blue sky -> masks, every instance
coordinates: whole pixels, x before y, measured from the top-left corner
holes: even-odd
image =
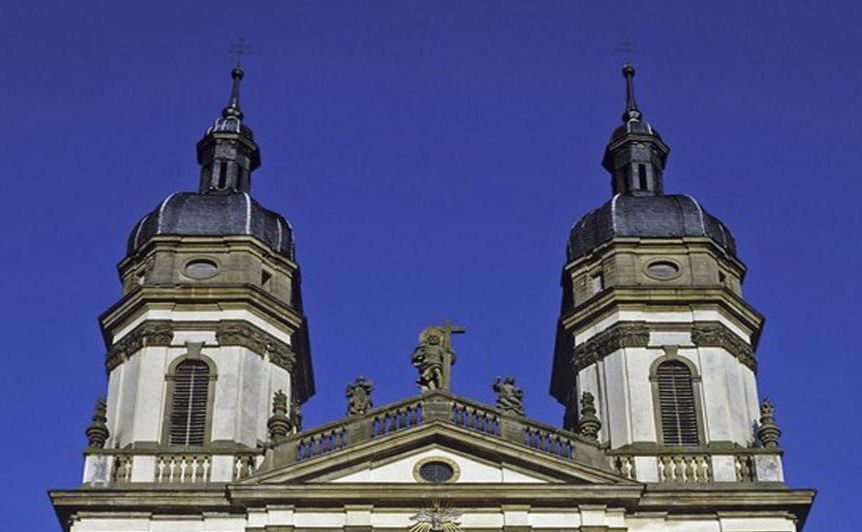
[[[853,125],[862,108],[860,6],[852,2],[378,2],[6,2],[0,24],[4,134],[0,143],[4,205],[0,212],[2,260],[0,319],[5,367],[0,377],[7,477],[1,488],[10,530],[56,530],[57,526],[44,490],[78,485],[85,429],[96,397],[105,393],[104,351],[96,319],[120,294],[116,270],[130,227],[168,193],[197,187],[194,145],[223,106],[229,93],[229,42],[242,35],[255,49],[247,59],[242,106],[262,148],[263,167],[255,174],[254,195],[263,204],[284,214],[294,224],[319,392],[305,408],[307,426],[338,417],[344,411],[344,385],[361,373],[375,382],[374,402],[382,404],[416,392],[409,357],[420,329],[448,317],[469,327],[458,339],[454,391],[490,403],[493,377],[513,374],[525,391],[529,416],[558,424],[563,411],[547,394],[566,236],[571,224],[611,196],[608,176],[599,165],[604,146],[623,109],[624,88],[615,44],[628,35],[639,42],[637,83],[639,106],[671,147],[665,190],[692,194],[732,229],[749,270],[744,295],[768,320],[760,345],[760,390],[777,404],[789,484],[821,490],[806,530],[851,530],[843,514],[862,488],[857,400],[860,273],[860,128]]]

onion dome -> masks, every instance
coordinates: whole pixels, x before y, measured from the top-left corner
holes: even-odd
[[[167,197],[132,229],[128,240],[127,253],[133,255],[153,237],[158,235],[207,236],[250,235],[260,240],[277,253],[290,259],[294,259],[293,237],[290,224],[280,215],[264,208],[250,196],[251,176],[261,163],[259,146],[255,143],[251,128],[243,122],[244,116],[240,108],[240,83],[244,76],[244,70],[238,65],[232,71],[232,89],[228,104],[197,144],[197,158],[201,168],[198,193],[178,192]]]
[[[602,165],[611,175],[613,198],[601,207],[585,216],[572,227],[568,248],[568,260],[572,261],[587,254],[600,245],[616,237],[670,238],[691,237],[708,237],[732,256],[736,254],[735,241],[730,231],[717,219],[707,213],[695,199],[687,195],[664,195],[663,174],[669,150],[659,134],[644,118],[636,103],[633,83],[635,68],[628,63],[622,70],[626,83],[626,107],[622,117],[623,124],[615,129],[605,150]]]
[[[637,196],[622,194],[617,194],[600,208],[589,213],[576,223],[571,230],[568,247],[568,260],[572,261],[587,254],[600,245],[616,237],[670,238],[693,237],[708,237],[731,255],[736,255],[736,247],[734,237],[724,224],[706,212],[695,199],[688,195]]]

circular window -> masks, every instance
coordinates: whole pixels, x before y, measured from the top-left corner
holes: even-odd
[[[670,279],[678,275],[680,270],[678,265],[670,261],[657,261],[650,263],[647,267],[647,274],[652,277],[658,279]]]
[[[205,279],[214,276],[218,270],[217,264],[213,261],[205,259],[196,259],[188,262],[185,267],[185,274],[190,277],[196,279]]]
[[[431,461],[421,464],[418,471],[419,475],[424,481],[432,483],[440,483],[448,481],[452,479],[455,473],[454,469],[450,464],[439,461]]]

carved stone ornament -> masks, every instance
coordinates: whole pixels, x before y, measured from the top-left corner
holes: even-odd
[[[292,371],[296,358],[292,348],[284,342],[244,321],[223,321],[216,324],[216,340],[219,345],[245,347],[264,357],[269,357],[270,361],[288,371]]]
[[[602,426],[600,421],[596,414],[595,401],[594,395],[586,391],[582,394],[581,401],[581,406],[580,417],[578,423],[578,430],[581,435],[592,440],[596,440],[598,433]]]
[[[106,357],[106,369],[108,373],[133,354],[144,347],[153,346],[169,346],[173,338],[173,328],[170,321],[149,321],[141,324],[110,347]]]
[[[493,391],[497,394],[496,406],[504,412],[518,416],[525,416],[525,412],[523,404],[524,391],[516,385],[513,377],[507,377],[504,379],[498,376],[492,386]]]
[[[282,390],[278,390],[274,395],[273,399],[272,416],[268,419],[267,426],[269,431],[270,441],[275,444],[279,443],[285,439],[291,432],[293,425],[287,415],[287,405],[288,401],[287,396]]]
[[[574,370],[577,372],[602,359],[614,351],[627,347],[646,347],[649,343],[650,331],[645,322],[620,322],[610,327],[576,347],[574,357]]]
[[[416,523],[410,527],[410,532],[462,532],[461,526],[458,520],[463,514],[462,512],[442,505],[438,502],[434,502],[430,507],[424,508],[409,518]]]
[[[363,415],[373,408],[371,394],[373,390],[373,383],[361,376],[356,378],[355,382],[347,386],[346,391],[346,396],[348,403],[347,416],[358,416]]]
[[[760,409],[761,415],[760,420],[760,424],[757,430],[757,436],[764,448],[777,448],[779,444],[779,439],[781,435],[781,431],[775,422],[775,408],[770,400],[767,398],[763,400]]]
[[[697,346],[702,347],[719,347],[724,349],[737,358],[745,365],[755,372],[757,371],[757,359],[751,346],[723,324],[719,322],[695,322],[693,326],[691,333],[692,342]]]
[[[106,415],[107,407],[105,398],[101,397],[97,399],[91,424],[87,428],[85,432],[88,439],[88,448],[103,448],[109,435],[109,431],[106,425]]]

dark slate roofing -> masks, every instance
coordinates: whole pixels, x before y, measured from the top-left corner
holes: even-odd
[[[661,134],[647,122],[643,120],[630,120],[621,125],[614,130],[611,136],[611,143],[619,139],[628,134],[639,135],[651,135],[656,137],[661,141]]]
[[[268,245],[273,251],[293,260],[294,256],[292,229],[289,223],[280,215],[266,209],[244,192],[197,194],[199,193],[179,192],[170,195],[155,209],[134,226],[129,236],[127,250],[128,255],[132,255],[151,238],[157,235],[205,236],[252,235]]]
[[[692,236],[707,236],[732,255],[736,255],[735,241],[730,231],[718,220],[706,212],[695,199],[687,195],[638,196],[618,194],[600,208],[589,213],[574,225],[571,231],[568,248],[568,260],[572,261],[589,253],[598,246],[615,237],[645,237],[670,238]]]

